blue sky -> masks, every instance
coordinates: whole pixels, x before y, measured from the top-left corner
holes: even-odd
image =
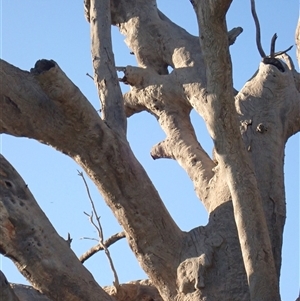
[[[97,110],[101,107],[93,81],[85,73],[93,74],[90,53],[89,25],[84,18],[82,1],[14,1],[2,0],[1,5],[1,58],[22,69],[28,70],[33,67],[36,61],[43,58],[55,60],[69,77],[87,97]],[[28,184],[37,201],[61,236],[66,238],[69,231],[73,238],[72,249],[79,256],[93,245],[93,241],[79,239],[83,237],[98,237],[83,211],[90,212],[90,206],[82,179],[77,174],[78,166],[69,158],[49,147],[25,138],[16,138],[2,135],[0,139],[2,153],[14,166]],[[193,186],[185,172],[173,160],[152,160],[149,154],[152,146],[164,138],[164,134],[152,116],[143,113],[132,117],[128,120],[128,138],[135,154],[145,168],[155,185],[171,214],[182,229],[187,231],[194,227],[207,224],[207,214],[193,192]],[[287,204],[287,220],[284,235],[283,262],[281,280],[282,301],[295,300],[299,290],[299,133],[288,141],[286,150],[285,173]],[[240,26],[245,30],[230,49],[232,57],[234,84],[237,90],[256,72],[260,59],[255,43],[255,29],[250,10],[250,1],[236,1],[232,5],[228,14],[228,28]],[[274,0],[271,5],[269,0],[259,0],[256,5],[261,24],[262,42],[265,52],[269,52],[271,36],[276,32],[278,36],[276,50],[283,50],[293,44],[299,10],[297,0]],[[121,283],[146,277],[128,247],[126,241],[122,240],[113,245],[110,249]],[[172,20],[194,35],[199,34],[195,16],[189,1],[169,0],[158,0],[158,7]],[[89,182],[92,195],[97,205],[106,238],[121,230],[109,209],[104,203],[96,188]],[[111,285],[113,277],[104,254],[97,254],[84,265],[93,273],[96,280],[102,285]],[[135,59],[129,51],[117,29],[113,28],[113,48],[117,66],[136,65]],[[193,111],[192,118],[199,140],[209,154],[212,150],[212,142],[200,117]],[[11,282],[27,283],[8,259],[1,257],[0,266]],[[296,65],[295,48],[290,51]]]

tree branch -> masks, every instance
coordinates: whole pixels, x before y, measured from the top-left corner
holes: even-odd
[[[244,146],[240,133],[234,104],[232,76],[232,71],[225,18],[215,18],[216,12],[211,12],[211,7],[207,6],[205,2],[197,1],[196,10],[199,25],[200,37],[200,42],[205,59],[207,71],[207,82],[206,123],[214,143],[218,161],[221,169],[226,169],[227,181],[232,197],[234,214],[246,272],[248,279],[251,300],[279,300],[278,282],[270,240],[263,210],[261,197],[257,185],[252,164]],[[216,10],[221,9],[215,6]]]
[[[31,137],[50,145],[73,158],[85,171],[94,182],[126,233],[130,245],[146,273],[156,279],[155,285],[164,287],[166,295],[175,293],[176,265],[180,252],[180,247],[183,234],[171,217],[148,176],[133,154],[127,141],[117,133],[113,131],[102,122],[97,113],[80,92],[61,71],[56,65],[49,70],[43,72],[34,79],[31,74],[22,71],[4,62],[1,69],[2,73],[1,108],[3,116],[0,122],[0,130],[12,135]],[[174,283],[174,287],[165,288],[163,283],[167,282]],[[165,248],[166,243],[172,246],[171,250]],[[135,183],[141,183],[138,187]]]
[[[102,244],[98,243],[98,244],[89,249],[88,251],[83,254],[79,257],[79,260],[83,263],[95,254],[100,251],[104,250],[102,246]],[[113,244],[119,240],[126,237],[124,232],[120,232],[113,235],[105,241],[104,241],[103,245],[107,248],[108,248]]]
[[[136,56],[138,63],[142,68],[127,66],[123,80],[132,86],[131,91],[124,95],[127,116],[146,110],[155,116],[162,125],[169,115],[174,113],[177,108],[185,106],[184,113],[184,118],[176,116],[172,123],[174,137],[165,131],[170,124],[172,118],[168,118],[169,123],[165,123],[163,129],[167,135],[167,140],[172,142],[169,151],[165,149],[165,154],[177,160],[189,175],[193,182],[197,195],[203,202],[207,209],[211,208],[211,200],[216,205],[219,200],[215,198],[208,200],[209,182],[214,174],[213,169],[215,164],[203,149],[194,135],[194,130],[191,125],[186,111],[192,107],[203,117],[203,111],[202,106],[205,101],[206,89],[206,77],[202,51],[197,38],[191,35],[170,20],[161,12],[157,8],[154,1],[112,1],[112,21],[126,37],[126,43]],[[237,28],[228,33],[228,42],[233,43],[235,37],[241,32],[241,28]],[[168,76],[166,69],[168,65],[174,69]],[[173,109],[166,112],[167,107],[174,101]],[[188,124],[186,131],[182,127],[184,123]],[[180,110],[177,109],[176,115],[180,115]],[[178,127],[178,121],[182,125]]]
[[[214,175],[213,169],[215,164],[208,155],[197,140],[195,132],[190,120],[190,116],[191,106],[183,92],[182,86],[178,83],[183,77],[183,73],[188,71],[187,68],[174,69],[172,73],[168,75],[158,75],[151,70],[135,67],[127,66],[125,72],[125,77],[127,82],[133,86],[130,92],[124,95],[125,107],[138,111],[142,108],[156,117],[161,127],[167,135],[166,139],[151,150],[151,156],[156,159],[160,157],[175,159],[187,173],[193,182],[196,189],[197,195],[207,209],[211,206],[206,197],[208,192],[207,188],[209,181]]]
[[[34,288],[40,291],[55,301],[58,297],[64,300],[94,300],[101,298],[108,301],[112,300],[101,288],[95,281],[93,277],[80,262],[68,245],[65,240],[60,237],[38,205],[22,179],[11,165],[0,154],[0,183],[1,187],[0,202],[0,234],[1,238],[0,245],[0,252],[4,255],[13,260],[22,274],[33,284]]]
[[[111,24],[110,1],[106,0],[97,1],[95,0],[90,0],[88,6],[86,5],[89,9],[89,14],[91,35],[92,51],[92,58],[94,69],[94,79],[102,105],[103,118],[108,125],[117,132],[126,134],[127,119],[125,115],[122,95],[115,66],[114,56],[112,51],[111,32]]]
[[[102,226],[100,221],[100,217],[97,213],[95,205],[93,200],[91,196],[89,188],[84,176],[83,173],[78,171],[79,176],[81,176],[84,182],[87,192],[92,208],[92,215],[89,216],[92,224],[96,229],[98,233],[99,240],[99,244],[104,251],[106,256],[107,256],[108,261],[114,276],[114,285],[116,289],[117,290],[119,286],[119,281],[117,273],[112,259],[109,251],[104,242],[104,236]],[[94,212],[97,222],[97,226],[93,221],[93,214]]]
[[[256,31],[256,41],[257,47],[261,57],[263,58],[267,56],[266,55],[262,47],[261,43],[261,39],[260,26],[256,11],[255,6],[255,0],[251,0],[251,10],[253,18],[255,23]]]

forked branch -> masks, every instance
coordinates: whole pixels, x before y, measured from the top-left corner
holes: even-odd
[[[266,55],[262,47],[261,43],[261,39],[260,26],[255,7],[255,0],[251,0],[251,10],[253,18],[255,23],[256,29],[256,42],[258,50],[262,58],[262,62],[266,64],[270,64],[276,66],[280,71],[284,72],[284,68],[280,60],[276,59],[276,55],[277,56],[287,53],[293,46],[291,46],[285,50],[283,51],[275,52],[275,45],[277,37],[277,34],[275,33],[272,38],[271,41],[270,51],[270,55]]]
[[[100,217],[97,213],[95,205],[93,200],[91,196],[89,188],[84,176],[83,173],[78,171],[78,174],[83,180],[92,208],[92,214],[90,215],[89,216],[86,212],[85,214],[90,217],[89,218],[91,223],[96,229],[98,233],[99,240],[98,244],[104,251],[106,255],[110,265],[112,271],[114,276],[114,283],[113,283],[116,289],[120,286],[118,276],[111,257],[110,252],[104,241],[104,238],[102,226],[100,221]],[[94,213],[97,221],[96,225],[93,219],[93,215]],[[89,257],[93,255],[91,253],[91,255]]]

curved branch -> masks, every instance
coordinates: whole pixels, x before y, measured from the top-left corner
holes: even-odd
[[[263,58],[267,56],[266,55],[262,47],[261,43],[261,39],[260,26],[258,18],[256,13],[255,4],[255,0],[251,0],[251,10],[253,18],[255,23],[256,31],[256,41],[257,47],[261,57]]]
[[[58,297],[64,300],[95,300],[100,297],[104,300],[110,301],[113,299],[101,289],[87,269],[83,266],[65,241],[57,233],[43,212],[40,208],[24,182],[20,176],[4,157],[0,154],[0,183],[1,187],[0,202],[0,234],[1,238],[0,245],[0,252],[14,261],[21,273],[32,283],[35,288],[54,300]]]

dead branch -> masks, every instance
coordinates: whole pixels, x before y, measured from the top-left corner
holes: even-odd
[[[243,32],[243,28],[239,27],[238,27],[231,29],[228,33],[228,37],[229,45],[233,45],[235,42],[237,37]]]
[[[111,130],[100,118],[97,112],[91,105],[76,86],[71,82],[56,64],[48,70],[44,70],[35,77],[31,74],[0,60],[1,69],[0,110],[2,114],[0,122],[0,131],[18,137],[30,137],[49,145],[73,158],[93,180],[108,205],[112,210],[126,233],[130,237],[129,244],[134,253],[138,254],[138,258],[149,277],[157,280],[156,284],[175,294],[175,285],[165,287],[164,283],[175,283],[177,264],[183,233],[168,212],[152,182],[145,171],[132,152],[128,143],[124,136]],[[32,276],[41,277],[37,270],[32,270]],[[165,245],[170,243],[173,247],[166,250]],[[64,240],[63,245],[70,251]],[[77,261],[82,265],[78,258],[74,255]],[[98,291],[97,287],[92,292]],[[85,276],[81,280],[89,278]],[[136,183],[142,184],[137,187]]]
[[[66,241],[69,246],[70,248],[71,246],[71,244],[73,239],[71,237],[70,233],[68,233],[68,237],[67,237]]]
[[[266,55],[262,47],[261,43],[261,39],[260,26],[255,7],[255,0],[251,0],[251,10],[253,18],[255,23],[256,29],[256,41],[258,50],[262,58],[263,63],[272,65],[278,68],[278,69],[282,72],[286,71],[280,60],[276,59],[275,57],[285,53],[289,51],[292,47],[292,46],[283,51],[278,51],[280,52],[275,53],[275,45],[277,37],[277,34],[275,33],[272,38],[271,41],[270,51],[270,55]]]
[[[272,38],[271,40],[270,55],[271,58],[274,58],[275,49],[275,45],[277,37],[277,34],[275,33]]]
[[[127,120],[124,108],[122,92],[121,91],[115,66],[114,55],[112,51],[111,30],[111,23],[110,0],[105,0],[99,1],[91,0],[89,1],[85,1],[85,7],[87,19],[92,21],[90,24],[91,37],[92,59],[94,71],[94,80],[97,87],[99,97],[102,104],[102,108],[103,118],[110,128],[120,133],[126,134]]]
[[[86,252],[79,257],[79,260],[83,263],[87,260],[92,256],[98,252],[104,250],[101,243],[97,243],[96,245],[91,248]],[[108,248],[113,244],[121,239],[125,238],[125,234],[124,232],[120,232],[113,235],[105,241],[104,241],[103,245],[107,248]]]
[[[81,263],[63,238],[59,236],[43,212],[40,208],[23,180],[16,171],[2,155],[0,155],[0,238],[0,252],[5,256],[11,259],[25,278],[33,284],[34,288],[47,296],[51,299],[57,300],[57,296],[66,301],[84,301],[101,299],[102,300],[111,301],[112,299],[96,282],[91,274]]]
[[[256,11],[255,6],[255,0],[251,0],[251,10],[253,18],[255,23],[256,31],[256,42],[258,50],[262,58],[266,56],[266,55],[262,47],[261,42],[260,26]]]
[[[82,178],[85,185],[88,196],[89,199],[92,207],[92,213],[89,217],[90,221],[92,224],[96,229],[98,233],[99,241],[98,243],[100,246],[104,251],[107,257],[112,271],[114,276],[114,287],[115,285],[117,291],[120,284],[119,283],[118,276],[111,257],[110,252],[107,247],[104,241],[104,238],[102,226],[100,221],[100,217],[97,213],[97,211],[93,200],[91,196],[89,188],[84,176],[83,173],[78,171],[78,175]],[[94,223],[93,218],[93,214],[94,212],[97,221],[97,225]],[[93,254],[89,255],[92,256],[92,255]]]

